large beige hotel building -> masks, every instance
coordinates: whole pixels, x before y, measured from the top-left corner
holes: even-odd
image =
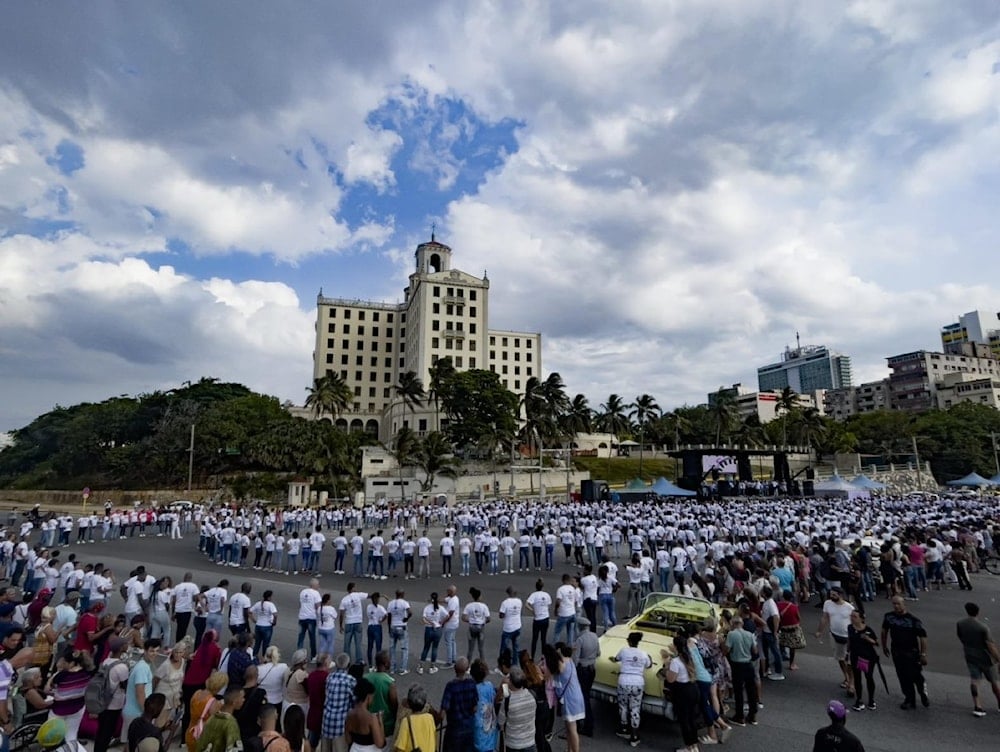
[[[450,357],[457,370],[485,369],[497,373],[505,387],[520,396],[531,376],[541,377],[541,333],[489,329],[489,280],[452,268],[452,248],[435,240],[433,234],[431,240],[416,246],[416,270],[410,275],[402,303],[385,303],[319,296],[317,302],[316,339],[313,379],[337,372],[354,391],[354,402],[335,422],[346,430],[371,432],[386,443],[405,424],[422,435],[436,428],[432,405],[412,412],[397,398],[395,387],[403,373],[414,371],[426,389],[430,380],[430,368],[439,358]]]

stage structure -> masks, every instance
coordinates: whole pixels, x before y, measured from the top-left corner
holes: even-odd
[[[809,495],[813,493],[812,451],[809,447],[791,446],[772,446],[750,447],[742,445],[685,445],[665,454],[680,460],[680,472],[676,483],[680,487],[700,492],[705,481],[717,484],[719,495],[735,495],[741,482],[752,482],[756,480],[773,480],[783,487],[786,493]],[[753,458],[771,457],[774,472],[766,479],[755,477],[753,470]],[[790,468],[790,459],[797,460],[795,464],[805,466],[793,475]],[[801,482],[797,479],[803,473],[806,477]]]

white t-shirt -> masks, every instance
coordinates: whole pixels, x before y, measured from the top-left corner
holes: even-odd
[[[432,603],[428,603],[423,610],[423,617],[427,625],[434,627],[441,627],[448,615],[447,610],[439,604],[436,609]]]
[[[445,630],[454,630],[458,629],[461,616],[460,604],[460,600],[457,595],[454,596],[446,596],[444,604],[446,609],[452,616],[443,625]]]
[[[577,600],[577,588],[570,584],[566,584],[559,587],[556,593],[557,609],[557,616],[562,617],[573,616],[576,612]]]
[[[771,627],[772,621],[771,622],[772,617],[780,621],[780,614],[776,604],[773,598],[767,598],[762,605],[761,616],[765,623],[765,628],[769,634],[774,632]]]
[[[841,600],[838,605],[829,599],[824,602],[823,609],[823,613],[828,615],[829,619],[829,629],[832,634],[842,637],[848,637],[848,627],[850,624],[850,615],[854,610],[854,606],[848,602]]]
[[[640,686],[644,684],[644,671],[652,665],[652,660],[649,655],[640,649],[627,646],[620,649],[616,656],[616,660],[619,666],[619,673],[618,684],[622,686]]]
[[[298,616],[298,620],[317,620],[317,609],[321,602],[321,596],[319,592],[312,588],[305,588],[300,593],[299,600],[300,606]]]
[[[522,602],[519,598],[513,597],[509,597],[501,603],[499,611],[502,617],[502,628],[504,632],[514,632],[521,629],[521,622]]]
[[[332,631],[336,626],[337,611],[332,605],[323,605],[320,610],[320,617],[318,626],[320,630]]]
[[[381,605],[369,604],[366,608],[367,624],[370,626],[380,626],[387,613],[386,608]]]
[[[207,613],[212,614],[221,613],[228,597],[227,589],[217,586],[206,591],[205,596],[207,607]]]
[[[251,612],[257,625],[263,627],[273,626],[275,622],[275,618],[278,611],[276,606],[270,601],[259,601],[251,607]]]
[[[174,587],[175,609],[175,613],[190,613],[193,609],[193,599],[199,592],[199,587],[195,584],[191,582],[183,582]]]
[[[230,612],[229,623],[232,625],[242,625],[246,622],[244,609],[250,609],[251,602],[248,596],[244,593],[240,592],[235,594],[230,601]]]
[[[405,626],[405,620],[407,617],[407,613],[410,608],[410,604],[405,599],[394,599],[388,603],[387,610],[390,616],[390,627],[400,627]]]
[[[125,583],[126,597],[125,612],[137,612],[143,610],[138,597],[148,598],[148,592],[151,588],[153,578],[147,577],[145,581],[141,581],[136,577],[132,577]]]
[[[481,626],[485,625],[490,616],[490,611],[487,605],[477,601],[468,603],[464,610],[464,615],[467,619],[470,626]]]
[[[581,578],[580,583],[584,599],[593,600],[597,600],[597,579],[596,575],[590,574]]]
[[[352,592],[344,596],[340,603],[339,609],[344,615],[344,624],[361,624],[363,616],[363,603],[368,597],[367,593]]]
[[[551,597],[546,592],[537,590],[530,594],[526,600],[527,605],[533,610],[535,620],[539,620],[548,619],[550,615],[550,609],[552,601]]]

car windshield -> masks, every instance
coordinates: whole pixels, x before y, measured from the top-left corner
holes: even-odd
[[[672,634],[676,634],[689,624],[701,625],[705,618],[713,615],[712,604],[701,599],[659,592],[650,594],[644,599],[642,611],[633,626],[642,629],[652,629]]]

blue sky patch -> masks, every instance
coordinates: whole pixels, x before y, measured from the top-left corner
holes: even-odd
[[[62,175],[66,176],[70,176],[85,165],[84,150],[77,144],[71,141],[64,139],[56,147],[55,154],[46,159],[47,163],[57,168]]]

